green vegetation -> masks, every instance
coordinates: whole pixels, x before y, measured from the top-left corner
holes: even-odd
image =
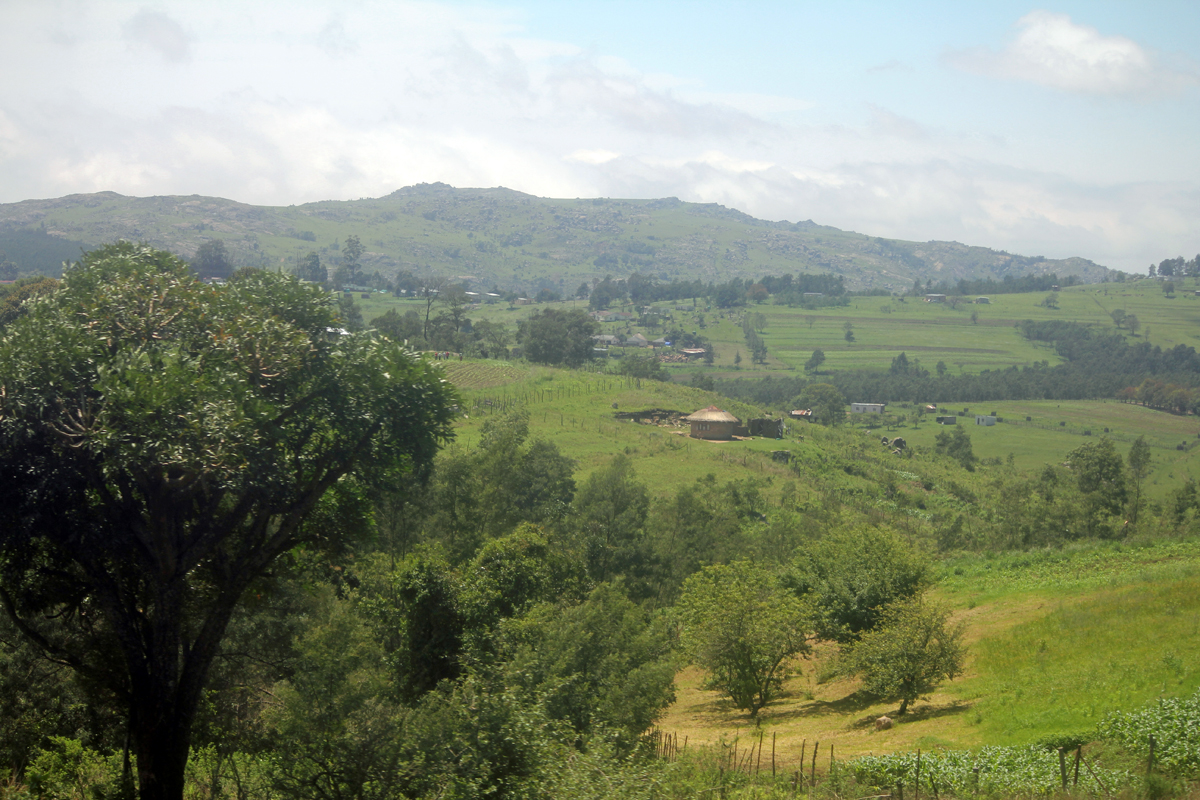
[[[785,665],[795,655],[809,653],[805,608],[796,596],[779,586],[775,576],[746,560],[707,567],[689,577],[683,587],[678,607],[683,623],[682,644],[689,657],[709,672],[709,685],[729,695],[737,708],[748,710],[752,718],[775,697],[785,678]]]
[[[128,715],[128,738],[136,757],[142,798],[181,797],[192,730],[207,678],[241,596],[285,553],[305,545],[331,547],[367,523],[366,495],[377,474],[418,474],[449,433],[451,394],[428,366],[398,348],[359,337],[333,346],[326,332],[335,320],[324,296],[289,279],[255,270],[215,292],[192,278],[188,266],[167,253],[124,243],[90,253],[65,275],[60,287],[10,326],[0,349],[0,479],[6,516],[0,551],[3,605],[16,629],[45,656],[70,667],[99,694],[120,699]]]
[[[882,611],[878,626],[868,631],[849,649],[842,666],[847,674],[861,676],[863,691],[885,700],[900,700],[898,714],[904,715],[913,701],[932,692],[944,681],[957,677],[962,671],[965,653],[962,643],[963,624],[949,625],[949,609],[926,604],[919,596],[886,606]]]
[[[0,758],[13,790],[57,797],[128,793],[135,772],[147,797],[735,797],[815,795],[857,797],[918,783],[922,793],[1029,795],[1063,788],[1062,764],[1080,754],[1079,794],[1184,792],[1197,773],[1187,738],[1200,685],[1200,498],[1189,472],[1197,427],[1186,403],[1197,359],[1167,312],[1193,301],[1135,282],[1059,287],[1057,309],[1044,305],[1048,287],[990,286],[990,305],[846,295],[833,274],[707,283],[694,303],[660,297],[684,284],[636,275],[582,286],[593,306],[637,307],[635,319],[602,321],[568,302],[474,304],[449,280],[434,294],[346,299],[262,270],[236,271],[224,286],[202,286],[169,254],[123,244],[92,255],[0,321],[0,427],[7,457],[0,652]],[[167,770],[149,744],[137,641],[172,654],[197,702],[168,709],[153,735],[175,759]],[[747,422],[812,407],[815,423],[787,421],[784,432],[720,442],[689,439],[682,415],[715,404]],[[712,355],[660,359],[646,349],[594,353],[597,332],[666,338]],[[370,236],[348,233],[328,267],[361,278],[371,270]],[[987,328],[1002,369],[955,363],[955,345]],[[660,240],[638,240],[595,265],[614,270],[670,252]],[[889,400],[887,414],[845,414],[846,401]],[[1155,329],[1156,343],[1131,333],[1131,312]],[[1120,290],[1120,329],[1100,298]],[[1163,743],[1146,778],[1150,732]],[[1136,390],[1124,403],[1105,393],[1117,383]],[[1009,396],[961,400],[996,386]]]
[[[757,279],[771,271],[796,275],[839,272],[851,288],[879,287],[902,292],[916,279],[945,276],[978,279],[1016,273],[1075,275],[1098,281],[1107,270],[1084,259],[1049,260],[1018,256],[952,242],[911,242],[878,238],[808,222],[768,222],[719,205],[687,203],[671,198],[652,200],[588,199],[567,200],[539,198],[506,189],[455,189],[444,184],[421,184],[375,199],[318,202],[286,207],[256,207],[212,197],[124,197],[110,192],[0,206],[0,222],[17,229],[0,238],[0,246],[24,273],[45,272],[87,248],[122,238],[143,240],[191,259],[205,241],[223,240],[235,267],[248,266],[294,270],[315,250],[340,284],[377,273],[389,280],[399,271],[425,279],[431,275],[468,275],[485,291],[499,286],[532,297],[544,288],[565,297],[583,280],[598,281],[609,275],[654,275],[665,281],[725,281],[732,277]],[[829,293],[828,285],[814,282],[798,292]],[[32,214],[54,235],[25,226]],[[351,241],[360,242],[363,252],[352,256]],[[735,300],[745,289],[731,290]]]

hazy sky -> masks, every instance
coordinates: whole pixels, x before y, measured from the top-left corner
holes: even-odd
[[[264,205],[379,196],[413,183],[441,181],[460,187],[505,186],[545,197],[662,197],[721,203],[769,219],[808,220],[876,235],[919,240],[950,239],[1046,257],[1080,255],[1113,267],[1144,272],[1150,262],[1200,250],[1200,3],[1067,2],[1044,6],[993,0],[987,3],[713,2],[405,2],[0,0],[0,202],[105,190],[135,195],[204,193]]]

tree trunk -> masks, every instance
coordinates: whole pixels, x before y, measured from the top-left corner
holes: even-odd
[[[156,720],[143,720],[136,727],[135,748],[140,800],[180,800],[184,795],[186,766],[188,761],[191,720],[190,715],[159,713]]]
[[[906,713],[909,702],[909,698],[903,698],[900,707],[898,711],[898,715],[903,715]]]

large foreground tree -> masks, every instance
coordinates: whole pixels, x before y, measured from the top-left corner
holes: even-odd
[[[94,251],[66,271],[61,286],[8,328],[0,349],[0,601],[17,628],[47,656],[76,670],[88,685],[125,703],[142,798],[181,798],[191,729],[209,670],[239,600],[281,555],[299,547],[335,546],[366,517],[364,493],[377,480],[397,485],[421,477],[440,444],[450,436],[452,392],[435,369],[393,343],[359,336],[330,336],[340,323],[321,291],[282,275],[243,270],[222,288],[200,284],[181,259],[144,246],[122,243]]]

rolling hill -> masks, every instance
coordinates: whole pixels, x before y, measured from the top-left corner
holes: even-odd
[[[504,188],[460,189],[437,183],[406,187],[381,198],[318,202],[286,207],[255,206],[220,198],[194,196],[130,197],[108,192],[0,205],[0,250],[26,273],[55,273],[65,254],[119,239],[141,240],[190,258],[206,239],[222,239],[238,265],[287,269],[314,249],[328,266],[340,262],[340,243],[356,234],[366,249],[362,266],[388,277],[400,270],[465,278],[478,285],[532,292],[544,287],[571,294],[581,280],[638,273],[662,279],[720,281],[773,274],[833,272],[844,276],[849,289],[907,290],[916,279],[937,281],[1030,274],[1079,275],[1086,283],[1101,280],[1107,269],[1083,258],[1059,260],[1022,256],[954,242],[915,242],[879,238],[813,223],[760,220],[725,206],[684,202],[674,198],[647,200],[541,198]]]

